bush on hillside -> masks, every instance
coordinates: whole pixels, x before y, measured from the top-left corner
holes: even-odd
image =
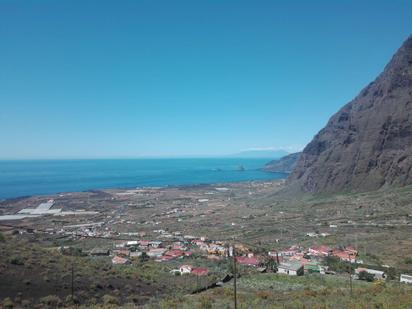
[[[60,298],[56,295],[49,295],[40,299],[40,303],[47,307],[48,308],[56,308],[61,305],[62,302]]]
[[[103,297],[103,303],[106,305],[119,305],[119,301],[117,297],[107,294],[106,293]]]
[[[9,257],[9,262],[14,265],[24,265],[24,261],[23,261],[22,257],[16,255]]]
[[[14,308],[14,304],[12,300],[11,299],[7,297],[7,298],[4,299],[2,303],[2,308],[7,309],[12,309]]]
[[[369,273],[365,271],[361,271],[358,276],[359,280],[363,280],[369,282],[370,282],[374,281],[375,277],[374,275]]]

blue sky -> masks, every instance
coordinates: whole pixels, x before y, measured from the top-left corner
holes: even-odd
[[[0,0],[0,158],[56,158],[215,155],[233,153],[252,148],[282,148],[292,151],[301,149],[326,123],[330,116],[351,99],[380,73],[395,51],[412,32],[412,1],[211,1],[101,1],[11,1]]]

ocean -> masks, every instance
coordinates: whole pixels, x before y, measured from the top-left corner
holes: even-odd
[[[8,160],[0,161],[0,199],[6,199],[32,195],[38,195],[112,188],[159,187],[170,186],[191,185],[258,180],[270,180],[286,178],[287,174],[279,173],[271,173],[260,170],[270,159],[238,158],[186,158],[182,159],[107,159],[73,160]],[[243,171],[239,170],[241,166],[245,167]]]

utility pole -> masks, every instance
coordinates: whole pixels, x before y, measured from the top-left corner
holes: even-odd
[[[358,235],[356,231],[355,234],[355,247],[358,252],[359,252],[358,239]]]
[[[233,267],[234,289],[234,309],[237,309],[237,269],[236,260],[235,245],[233,245],[233,254],[232,252],[233,258]]]
[[[197,281],[197,290],[199,290],[199,275],[196,275]]]
[[[349,254],[350,264],[349,274],[350,288],[350,293],[351,297],[353,296],[353,292],[352,277],[352,263],[351,258],[352,254]]]
[[[71,300],[73,304],[74,302],[74,264],[72,260],[71,271]]]

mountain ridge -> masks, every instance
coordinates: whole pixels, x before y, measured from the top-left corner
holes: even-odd
[[[335,114],[331,117],[327,124],[304,149],[296,166],[286,182],[291,185],[296,185],[305,191],[313,193],[347,191],[365,191],[378,189],[382,187],[394,185],[406,185],[412,183],[412,36],[409,37],[395,54],[379,76],[367,86],[351,101],[345,105]]]

